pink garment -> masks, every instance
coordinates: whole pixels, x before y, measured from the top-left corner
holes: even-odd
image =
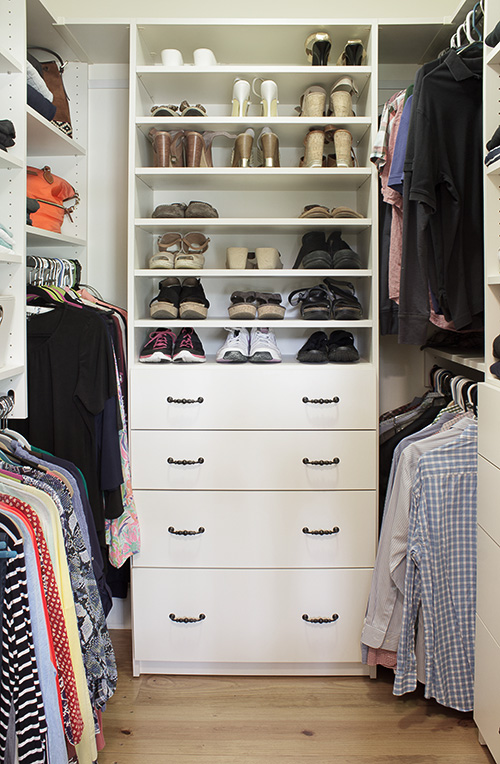
[[[397,98],[395,105],[395,113],[390,125],[390,129],[387,147],[387,159],[380,172],[380,176],[382,188],[382,194],[384,201],[392,206],[391,234],[390,239],[388,285],[389,289],[389,298],[397,302],[399,301],[399,292],[402,252],[403,230],[403,198],[399,192],[388,186],[388,182],[391,168],[395,145],[405,101],[405,92]]]
[[[368,651],[366,664],[371,666],[380,665],[389,668],[395,669],[397,666],[397,653],[386,649],[369,647]]]

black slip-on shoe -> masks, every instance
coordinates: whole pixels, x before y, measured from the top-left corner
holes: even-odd
[[[331,332],[330,336],[327,343],[327,353],[328,361],[336,363],[354,362],[359,360],[359,353],[354,344],[354,337],[350,332],[343,330],[336,330]]]
[[[327,336],[324,331],[316,331],[311,335],[297,353],[297,361],[304,363],[324,363],[328,362],[328,351]]]

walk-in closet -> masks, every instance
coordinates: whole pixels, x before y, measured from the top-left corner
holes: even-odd
[[[174,764],[304,764],[486,764],[500,761],[500,624],[494,582],[500,573],[499,471],[500,365],[500,5],[499,0],[422,2],[417,12],[394,2],[303,8],[294,2],[241,8],[195,2],[185,9],[145,0],[140,8],[130,0],[0,0],[0,621],[0,759],[8,764]]]

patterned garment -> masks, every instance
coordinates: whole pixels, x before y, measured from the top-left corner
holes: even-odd
[[[117,384],[121,418],[123,426],[119,433],[120,451],[122,464],[123,482],[121,486],[122,500],[124,511],[120,517],[114,520],[106,520],[106,542],[109,547],[109,560],[112,565],[118,568],[132,555],[140,551],[140,529],[132,488],[127,434],[126,415],[121,385]],[[118,368],[115,354],[114,361],[118,380]]]
[[[420,457],[412,494],[402,629],[393,694],[400,695],[414,690],[417,682],[415,649],[415,631],[419,605],[423,614],[425,650],[425,698],[434,698],[443,705],[462,711],[473,710],[476,568],[477,463],[477,423],[474,422],[455,440]]]
[[[65,485],[54,476],[39,472],[29,467],[17,467],[9,464],[9,470],[20,475],[21,482],[35,487],[47,493],[56,505],[60,517],[74,598],[83,658],[91,702],[94,709],[102,709],[115,691],[117,680],[117,671],[115,658],[89,554],[82,535],[80,527],[72,507],[71,497]]]
[[[402,90],[390,97],[384,106],[378,132],[376,136],[370,159],[377,167],[379,173],[386,162],[387,157],[388,145],[391,128],[391,124],[398,111],[399,104],[404,102],[406,90]]]
[[[17,553],[16,557],[5,560],[7,569],[2,607],[2,646],[0,692],[0,761],[5,761],[5,750],[11,705],[14,705],[19,764],[45,764],[47,760],[46,741],[47,727],[35,655],[29,610],[25,562],[22,539],[20,537],[8,544]]]
[[[16,498],[6,494],[0,494],[0,502],[17,510],[27,518],[35,535],[41,564],[42,582],[47,605],[47,609],[61,687],[61,698],[63,706],[63,716],[65,732],[69,741],[78,743],[81,739],[84,725],[80,708],[64,615],[57,584],[50,556],[39,519],[35,511],[27,504]]]

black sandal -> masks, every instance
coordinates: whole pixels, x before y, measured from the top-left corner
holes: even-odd
[[[318,320],[326,320],[330,319],[332,303],[332,295],[328,288],[323,284],[319,284],[309,288],[294,290],[288,297],[289,304],[296,307],[300,302],[300,314],[303,319]]]
[[[355,295],[355,287],[351,282],[336,280],[327,276],[323,281],[330,291],[332,300],[332,316],[334,320],[354,320],[361,319],[363,315],[361,304]]]

